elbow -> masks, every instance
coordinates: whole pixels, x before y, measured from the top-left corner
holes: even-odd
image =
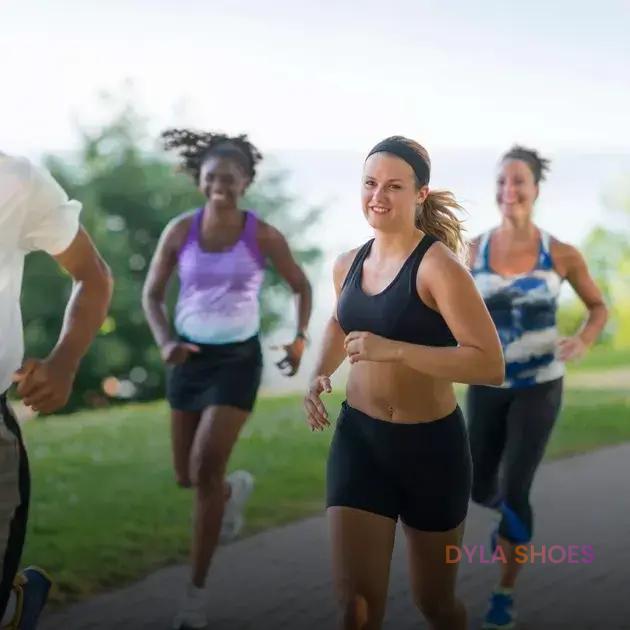
[[[102,260],[101,269],[101,279],[104,291],[107,296],[107,303],[109,304],[111,300],[113,294],[115,281],[114,282],[114,277],[110,267]]]
[[[504,382],[505,378],[505,363],[503,354],[500,350],[494,357],[486,363],[487,368],[487,372],[484,380],[484,384],[498,386]]]
[[[495,386],[499,386],[503,384],[504,380],[504,371],[502,370],[499,372],[495,372],[489,376],[484,384]]]
[[[154,292],[146,286],[143,288],[141,300],[143,311],[147,314],[149,313],[153,305],[154,305],[160,301],[157,297]]]
[[[292,289],[295,294],[306,297],[312,297],[312,286],[306,275],[302,274],[301,278],[293,284]]]
[[[164,303],[165,295],[163,290],[150,281],[144,283],[141,298],[141,302],[144,313],[147,317],[153,311],[162,307]]]
[[[91,296],[98,296],[97,300],[102,303],[106,309],[110,304],[114,288],[114,279],[110,268],[102,258],[98,257],[96,264],[90,274],[82,281],[84,285],[90,292]]]

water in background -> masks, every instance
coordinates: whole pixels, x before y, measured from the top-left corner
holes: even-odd
[[[299,374],[290,379],[282,376],[272,363],[279,355],[266,348],[274,343],[289,340],[294,332],[294,315],[286,328],[264,340],[265,368],[263,379],[263,393],[278,393],[303,390],[314,366],[323,328],[333,306],[332,263],[338,254],[361,244],[371,237],[370,229],[363,217],[360,204],[360,183],[363,155],[351,152],[304,151],[279,151],[266,160],[268,168],[281,168],[289,171],[288,187],[304,206],[321,206],[322,213],[318,228],[314,229],[312,236],[324,251],[324,260],[320,277],[311,277],[314,289],[314,309],[309,331],[312,342],[306,352]],[[564,241],[578,245],[595,225],[608,225],[615,220],[606,210],[602,197],[623,177],[630,180],[630,154],[590,154],[560,153],[552,156],[551,171],[546,182],[542,183],[536,218],[539,225]],[[472,236],[497,224],[498,215],[494,201],[494,178],[498,155],[494,151],[432,151],[432,187],[451,189],[467,211],[466,222],[468,233]],[[334,376],[333,385],[343,386],[347,369],[347,364]],[[570,295],[570,289],[565,287],[564,296]]]

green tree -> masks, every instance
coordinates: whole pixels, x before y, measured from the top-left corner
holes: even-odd
[[[607,210],[606,214],[610,222],[615,224],[615,228],[598,226],[592,229],[582,244],[581,250],[586,259],[592,275],[602,291],[610,310],[610,319],[599,342],[617,347],[630,347],[630,188],[626,185],[617,187],[604,197],[603,203]],[[563,333],[570,334],[576,330],[585,315],[585,310],[581,302],[575,299],[564,305],[560,312],[560,326]]]
[[[162,396],[164,369],[145,321],[141,305],[141,290],[149,263],[162,230],[171,218],[203,203],[203,199],[187,176],[177,172],[164,155],[152,150],[144,120],[132,106],[124,104],[106,125],[96,131],[81,130],[81,150],[74,161],[49,157],[46,165],[71,196],[80,200],[84,206],[81,219],[113,271],[116,284],[110,313],[81,367],[69,409],[109,403],[102,384],[113,377],[123,398],[151,399]],[[68,278],[43,254],[33,254],[27,258],[22,304],[25,317],[25,336],[27,352],[35,356],[44,356],[55,342],[71,285]],[[285,173],[275,172],[262,177],[250,190],[245,202],[285,234],[298,261],[312,271],[322,252],[308,243],[308,233],[318,218],[318,209],[299,210],[299,203],[285,192]],[[262,303],[262,332],[267,333],[282,322],[288,294],[275,270],[268,269]],[[175,280],[169,289],[169,303],[173,304],[177,288]]]

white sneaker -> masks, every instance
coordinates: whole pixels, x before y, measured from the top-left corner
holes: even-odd
[[[231,488],[231,494],[225,506],[220,535],[220,542],[224,543],[235,539],[243,528],[244,522],[244,518],[243,513],[245,505],[254,487],[254,478],[249,472],[242,470],[231,473],[226,480]]]
[[[206,613],[206,594],[204,589],[197,588],[190,584],[187,588],[179,610],[173,621],[173,630],[198,630],[205,629],[208,624]]]

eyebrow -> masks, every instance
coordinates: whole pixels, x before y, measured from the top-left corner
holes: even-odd
[[[404,184],[404,180],[400,178],[393,178],[386,181],[390,183],[393,182],[403,182]],[[367,175],[366,174],[365,179],[376,179],[374,176]]]

